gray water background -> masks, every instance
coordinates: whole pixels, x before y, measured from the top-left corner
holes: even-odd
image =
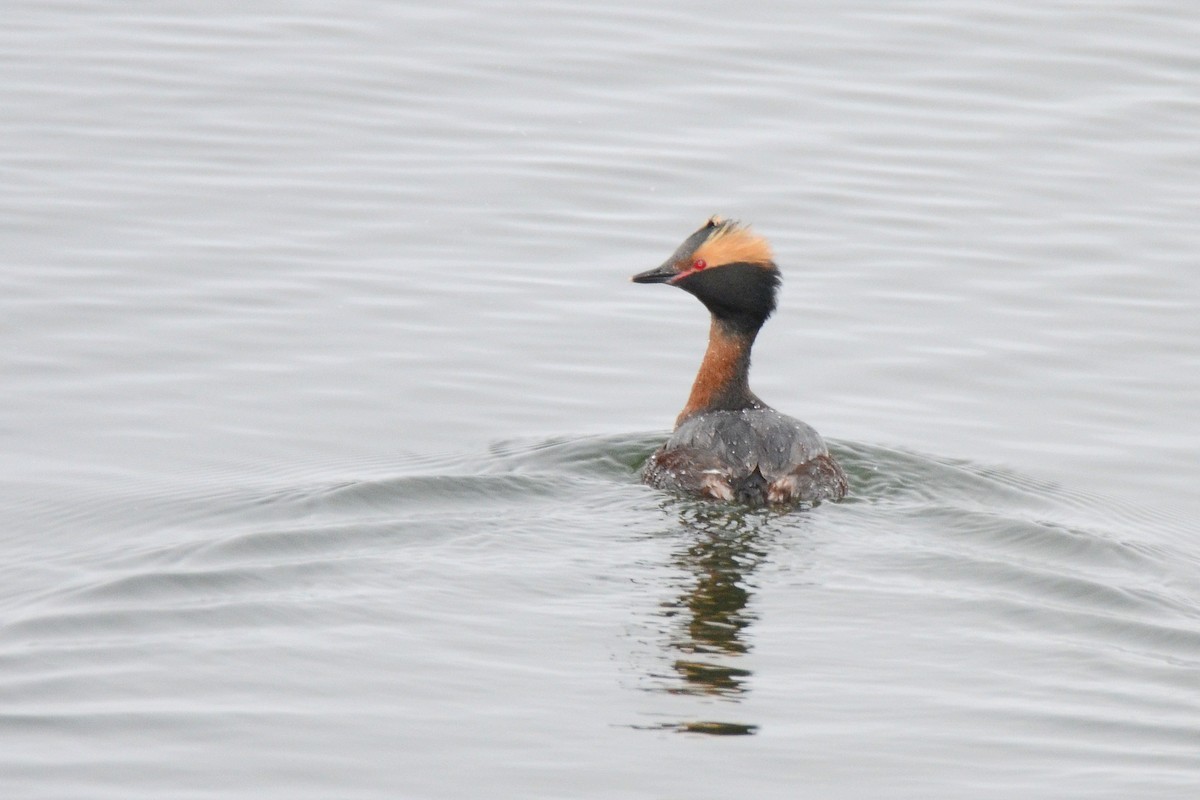
[[[39,797],[1194,797],[1200,789],[1200,413],[1200,11],[1181,3],[566,4],[8,3],[0,31],[0,380],[0,796]],[[786,279],[780,307],[757,344],[752,385],[765,400],[820,429],[852,475],[850,500],[783,517],[676,502],[638,484],[635,471],[681,407],[705,341],[704,310],[681,291],[628,284],[628,275],[656,264],[712,212],[743,219],[772,240]]]

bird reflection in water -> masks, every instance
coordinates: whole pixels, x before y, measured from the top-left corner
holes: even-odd
[[[777,515],[767,511],[685,503],[680,509],[681,539],[672,559],[686,576],[677,597],[663,604],[662,615],[672,621],[668,645],[675,675],[662,690],[672,694],[707,697],[736,701],[747,691],[752,672],[739,662],[749,652],[748,629],[757,616],[748,608],[753,586],[752,575],[768,556],[769,544],[778,531],[772,521]],[[754,734],[757,726],[734,722],[692,721],[658,726],[682,731],[722,735]]]

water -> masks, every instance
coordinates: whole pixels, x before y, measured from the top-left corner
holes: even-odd
[[[0,222],[3,226],[0,442],[0,793],[7,797],[953,797],[1193,797],[1200,786],[1200,557],[1196,398],[1200,393],[1200,160],[1199,17],[1187,4],[956,3],[722,6],[443,3],[430,6],[252,4],[105,8],[67,2],[10,4],[0,36]],[[773,241],[786,279],[780,308],[756,347],[755,392],[821,430],[852,477],[851,498],[798,514],[751,513],[673,499],[639,485],[635,473],[680,408],[705,341],[704,310],[681,291],[628,284],[713,212],[746,219]]]

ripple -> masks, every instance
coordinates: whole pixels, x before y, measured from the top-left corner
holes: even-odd
[[[370,699],[343,686],[328,709],[295,716],[291,709],[311,691],[328,692],[346,670],[346,651],[363,661],[351,678],[383,699],[382,719],[414,701],[435,727],[457,717],[442,704],[483,703],[467,683],[524,685],[534,673],[559,685],[556,704],[584,702],[568,686],[594,686],[596,663],[555,664],[556,640],[599,637],[644,701],[621,701],[611,723],[636,729],[714,736],[779,735],[797,718],[814,731],[860,704],[924,714],[958,729],[971,747],[1003,748],[1010,758],[1040,742],[1073,764],[1108,758],[1115,736],[1154,750],[1159,768],[1186,772],[1183,754],[1198,735],[1195,704],[1181,698],[1200,659],[1200,591],[1186,557],[1140,533],[1157,518],[1127,505],[1114,515],[1108,504],[1004,469],[858,443],[832,443],[853,481],[852,500],[787,515],[670,498],[637,484],[636,471],[663,434],[609,436],[509,439],[480,450],[379,460],[317,470],[263,471],[254,485],[220,486],[220,475],[194,476],[183,494],[168,481],[142,489],[143,533],[60,560],[76,568],[73,578],[9,604],[0,636],[0,694],[9,700],[0,735],[37,738],[103,734],[129,742],[152,730],[170,739],[221,726],[209,703],[250,726],[316,728]],[[55,524],[119,525],[133,496],[119,502],[83,500]],[[427,702],[387,689],[395,672],[422,675],[432,693]],[[840,709],[816,701],[798,718],[795,704],[821,688]],[[938,631],[897,623],[897,614],[937,622]],[[1146,769],[1152,760],[1129,758],[1128,769]]]

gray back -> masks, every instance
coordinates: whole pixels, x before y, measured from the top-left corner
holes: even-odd
[[[735,473],[748,474],[757,466],[768,482],[790,473],[797,466],[829,452],[821,436],[807,424],[769,408],[730,411],[713,411],[699,414],[683,422],[675,431],[666,445],[667,450],[683,447],[711,453],[722,463],[735,468]]]

